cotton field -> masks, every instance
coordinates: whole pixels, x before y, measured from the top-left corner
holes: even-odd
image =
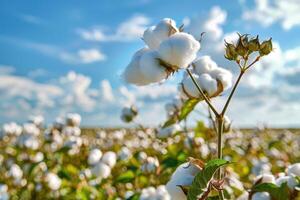
[[[99,129],[80,129],[81,116],[71,112],[63,119],[59,118],[50,126],[43,125],[43,116],[34,116],[23,124],[10,123],[2,125],[1,134],[1,154],[0,158],[1,166],[1,199],[127,199],[186,199],[185,190],[177,186],[184,186],[192,183],[195,176],[205,167],[205,163],[217,155],[217,145],[214,131],[200,123],[193,129],[185,131],[180,128],[164,130],[145,128],[111,130]],[[271,199],[270,193],[265,192],[253,193],[254,185],[266,183],[286,188],[284,194],[278,193],[277,195],[289,196],[288,199],[297,199],[300,173],[300,153],[299,149],[300,141],[298,136],[299,131],[259,129],[255,130],[231,130],[224,134],[224,159],[232,163],[224,167],[225,176],[222,182],[210,183],[223,188],[226,198],[244,200],[250,196],[254,199]],[[161,139],[161,135],[171,134],[173,135]]]
[[[300,140],[299,117],[300,81],[299,0],[203,1],[190,0],[183,2],[177,0],[169,1],[143,0],[121,1],[106,0],[83,2],[51,1],[35,2],[30,1],[9,1],[0,3],[0,112],[0,200],[33,200],[37,199],[90,200],[300,200]]]

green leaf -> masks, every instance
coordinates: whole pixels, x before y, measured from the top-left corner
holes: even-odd
[[[135,175],[133,171],[129,170],[130,171],[127,171],[121,174],[120,175],[117,179],[116,181],[122,183],[127,183],[132,181],[135,177]]]
[[[210,196],[212,197],[208,197],[207,200],[219,200],[219,196]]]
[[[196,200],[198,196],[202,194],[206,191],[207,191],[208,186],[214,175],[217,170],[221,167],[225,165],[229,164],[229,162],[225,160],[221,159],[216,159],[209,161],[205,166],[203,170],[202,170],[196,175],[190,188],[189,187],[188,196],[188,200]]]
[[[289,189],[288,191],[287,183],[284,183],[280,185],[282,186],[278,186],[272,183],[262,183],[257,185],[251,190],[254,192],[268,192],[270,194],[273,199],[278,200],[287,200],[289,198],[288,195]]]
[[[179,113],[174,114],[173,116],[164,123],[163,128],[164,128],[179,122],[185,119],[189,114],[195,107],[200,101],[199,99],[190,99],[186,101],[185,100],[184,104],[181,109]]]

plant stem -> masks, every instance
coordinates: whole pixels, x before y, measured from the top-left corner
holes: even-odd
[[[187,72],[191,78],[197,89],[203,98],[210,108],[214,113],[217,116],[219,116],[219,114],[211,103],[210,101],[205,94],[194,78],[192,74],[189,69],[186,69]]]
[[[232,89],[230,94],[221,113],[221,116],[224,116],[230,102],[234,93],[235,93],[235,91],[242,77],[245,72],[246,71],[242,69],[240,72],[240,73],[237,80],[234,85],[233,89]]]
[[[222,115],[217,117],[218,131],[218,150],[217,148],[218,159],[222,159],[222,151],[223,147],[222,140],[223,129],[224,119]],[[217,176],[220,181],[222,178],[222,171],[220,167],[217,173]],[[224,195],[223,190],[220,190],[219,193],[219,199],[222,200],[224,199]]]

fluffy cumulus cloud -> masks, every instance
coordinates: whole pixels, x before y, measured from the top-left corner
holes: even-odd
[[[77,30],[77,32],[83,39],[91,41],[105,42],[112,41],[130,41],[138,39],[142,36],[144,31],[150,23],[150,19],[147,17],[143,15],[137,14],[139,15],[135,15],[118,25],[118,27],[114,30],[110,32],[106,31],[103,27],[93,27],[89,29],[85,29],[81,28]]]
[[[246,9],[244,13],[243,14],[243,18],[247,20],[253,20],[265,26],[269,26],[270,25],[279,22],[283,29],[288,30],[296,26],[300,26],[300,12],[299,14],[300,6],[299,1],[297,0],[255,0],[255,7],[251,9]]]
[[[19,76],[14,74],[14,68],[1,66],[0,70],[6,73],[0,73],[0,92],[1,96],[0,103],[0,109],[5,112],[1,112],[0,117],[1,122],[16,120],[21,122],[25,120],[27,116],[34,114],[41,114],[45,116],[48,122],[51,122],[55,117],[64,115],[69,112],[80,112],[83,116],[83,125],[105,125],[110,126],[122,123],[119,116],[123,107],[129,105],[136,104],[141,110],[140,120],[149,125],[154,125],[165,118],[161,115],[152,120],[155,114],[164,112],[164,102],[169,98],[176,95],[176,84],[167,83],[163,85],[154,85],[142,88],[127,86],[121,86],[117,88],[113,88],[108,80],[101,80],[98,87],[91,87],[92,79],[88,76],[72,71],[54,80],[48,81],[44,83],[40,83],[26,76]]]

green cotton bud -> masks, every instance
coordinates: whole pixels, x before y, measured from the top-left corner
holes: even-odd
[[[225,58],[229,60],[236,60],[238,56],[237,51],[236,53],[235,46],[232,44],[228,43],[225,41],[226,44],[224,45],[226,46],[225,51]]]
[[[270,40],[265,41],[260,45],[260,49],[259,50],[260,56],[268,55],[273,49],[272,40],[272,38],[268,39]]]
[[[253,52],[256,51],[260,50],[260,45],[259,41],[258,36],[257,37],[250,40],[248,44],[248,46],[249,50]]]

